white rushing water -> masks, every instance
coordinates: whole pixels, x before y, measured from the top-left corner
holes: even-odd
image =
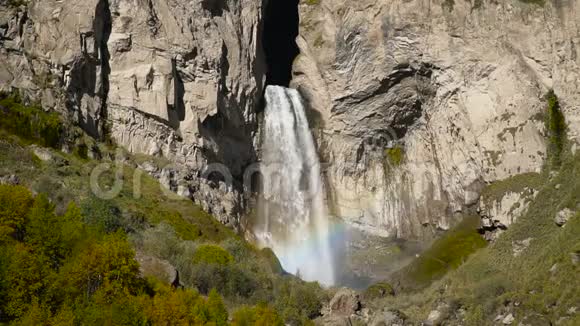
[[[332,254],[330,246],[330,225],[324,201],[324,192],[319,160],[299,93],[295,90],[277,86],[267,86],[266,93],[265,126],[263,136],[263,157],[261,169],[264,181],[263,196],[259,206],[259,219],[254,226],[254,231],[262,245],[272,248],[280,260],[285,270],[294,274],[299,274],[302,279],[309,281],[317,281],[326,285],[333,285],[335,281]]]

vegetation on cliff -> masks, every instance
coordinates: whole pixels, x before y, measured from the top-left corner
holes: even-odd
[[[562,153],[566,144],[566,124],[565,119],[560,107],[559,101],[552,89],[546,96],[547,106],[546,123],[546,127],[548,134],[548,151],[549,163],[552,168],[557,168],[560,166]]]
[[[59,146],[64,127],[58,114],[53,112],[45,112],[39,105],[24,105],[17,94],[8,95],[6,94],[0,94],[0,128],[11,133],[16,134],[22,139],[28,142],[38,144],[44,146],[56,148]]]

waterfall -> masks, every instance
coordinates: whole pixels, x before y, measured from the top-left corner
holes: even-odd
[[[263,135],[261,172],[264,180],[262,199],[259,204],[259,217],[253,228],[260,244],[272,248],[286,271],[295,274],[308,281],[317,281],[326,285],[334,285],[334,268],[330,243],[330,226],[324,200],[324,192],[319,160],[299,93],[295,90],[277,86],[267,86],[266,93],[265,125]]]

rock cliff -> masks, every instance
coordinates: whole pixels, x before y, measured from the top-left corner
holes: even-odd
[[[299,2],[300,32],[296,42],[300,51],[293,64],[292,85],[300,90],[311,109],[310,116],[322,158],[329,164],[326,173],[329,203],[334,214],[359,227],[381,235],[417,238],[452,225],[457,214],[472,206],[487,210],[487,215],[507,214],[499,209],[478,205],[480,190],[487,184],[526,172],[539,172],[546,158],[544,93],[553,88],[559,99],[569,127],[568,137],[577,143],[580,136],[580,58],[580,8],[576,1],[400,0],[304,0]],[[41,102],[45,108],[58,110],[96,138],[109,138],[132,152],[167,158],[172,165],[164,167],[144,166],[169,187],[199,203],[225,223],[237,224],[245,208],[239,185],[244,169],[259,157],[259,110],[267,69],[261,40],[267,1],[257,0],[136,0],[25,1],[3,0],[0,10],[0,90],[16,89]],[[202,177],[207,163],[219,163],[228,168],[237,182],[232,188],[219,179]]]
[[[23,2],[9,0],[0,5],[0,90],[18,89],[36,100],[41,100],[44,107],[60,110],[92,136],[100,138],[108,137],[131,152],[166,157],[173,165],[164,168],[161,174],[175,176],[166,185],[186,196],[191,197],[224,222],[237,222],[244,207],[239,193],[216,180],[211,181],[199,177],[207,163],[225,164],[235,178],[241,176],[244,167],[255,160],[254,134],[257,128],[256,113],[265,78],[265,69],[260,42],[262,14],[262,0],[201,0],[197,1],[123,0],[37,1]]]
[[[578,143],[580,128],[580,60],[577,55],[580,48],[580,8],[576,1],[523,2],[518,0],[496,1],[441,1],[425,0],[403,1],[360,1],[323,0],[303,2],[300,7],[301,22],[298,42],[301,52],[295,62],[293,83],[308,100],[318,126],[317,132],[322,154],[328,162],[327,173],[329,192],[335,213],[355,225],[380,234],[409,237],[426,235],[436,228],[445,229],[452,223],[454,215],[477,203],[483,185],[518,174],[541,171],[546,155],[544,118],[547,105],[543,98],[550,88],[558,95],[569,127],[568,137]]]

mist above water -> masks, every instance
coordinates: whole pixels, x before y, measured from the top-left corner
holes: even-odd
[[[272,248],[280,260],[284,270],[297,275],[307,281],[317,281],[326,285],[333,285],[335,281],[335,273],[330,241],[330,224],[324,200],[324,193],[319,161],[316,149],[308,124],[303,104],[298,91],[278,86],[268,86],[265,94],[266,106],[262,148],[263,152],[261,172],[264,180],[263,195],[259,204],[258,219],[252,228],[261,245]]]

